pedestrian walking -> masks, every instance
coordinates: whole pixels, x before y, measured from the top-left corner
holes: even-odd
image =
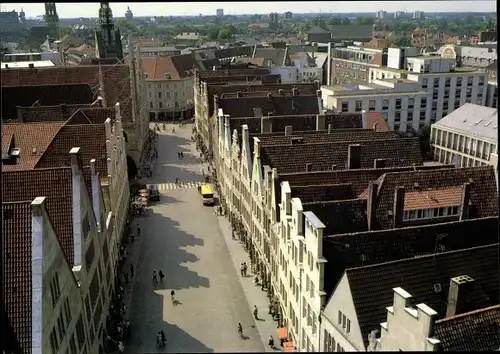
[[[170,293],[171,297],[172,304],[176,305],[175,304],[175,291],[172,289]]]
[[[271,334],[269,337],[268,344],[271,349],[274,349],[275,347],[274,342],[274,340]]]
[[[134,237],[135,239],[134,233],[131,233],[131,242],[134,243]]]
[[[240,268],[240,273],[243,278],[244,275],[244,263],[241,263]]]
[[[156,284],[158,283],[156,272],[157,271],[153,269],[153,283]]]
[[[139,238],[141,234],[141,231],[140,227],[137,227],[137,232]]]
[[[258,310],[256,305],[254,305],[253,313],[254,317],[254,318],[258,320],[259,319],[258,316]]]
[[[246,278],[248,268],[246,262],[244,262],[243,265],[243,274]]]
[[[134,267],[132,263],[130,265],[130,273],[131,277],[134,277]]]
[[[160,269],[159,272],[160,282],[163,283],[164,274]]]

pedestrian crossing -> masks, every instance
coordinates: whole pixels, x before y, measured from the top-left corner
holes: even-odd
[[[166,182],[154,184],[160,192],[161,191],[180,189],[184,189],[197,188],[202,185],[202,181],[180,181],[177,185],[174,180],[171,182]]]

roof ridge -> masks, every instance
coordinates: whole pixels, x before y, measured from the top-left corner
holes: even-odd
[[[456,319],[463,318],[473,315],[493,310],[494,308],[500,309],[500,305],[498,304],[479,309],[459,314],[452,316],[447,317],[437,320],[436,323],[441,323],[451,321]]]
[[[375,142],[380,143],[380,140],[374,140],[371,139],[367,140],[342,140],[334,141],[312,142],[307,142],[297,145],[292,145],[294,146],[315,145],[335,144],[351,142],[363,145],[363,143],[371,142]],[[390,138],[383,140],[386,141],[394,141],[409,140],[413,140],[418,139],[418,137],[404,138],[396,137],[398,138]],[[263,146],[263,148],[277,147],[281,147],[284,146],[288,147],[290,146],[289,142],[288,144],[268,145]]]
[[[437,253],[427,254],[420,256],[416,256],[392,261],[373,264],[371,265],[355,267],[346,269],[345,272],[353,272],[362,271],[370,268],[385,267],[396,264],[407,262],[415,262],[424,258],[440,258],[454,254],[458,254],[462,252],[469,252],[476,251],[482,249],[492,248],[494,247],[498,248],[499,242],[490,244],[479,246],[456,250],[441,252]]]

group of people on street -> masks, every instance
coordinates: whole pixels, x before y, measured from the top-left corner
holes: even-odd
[[[244,262],[240,264],[240,272],[242,277],[246,277],[247,275],[248,266],[247,266],[246,262]]]
[[[155,269],[153,269],[153,278],[152,276],[153,283],[154,285],[158,284],[158,279],[157,274]],[[159,269],[158,275],[160,279],[160,282],[163,283],[164,275],[164,273],[160,270]]]
[[[165,334],[163,330],[160,330],[157,334],[157,347],[159,348],[164,347],[166,342],[166,338]]]
[[[183,159],[184,155],[182,151],[181,151],[177,153],[179,159]]]

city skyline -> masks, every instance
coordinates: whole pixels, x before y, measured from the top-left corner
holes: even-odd
[[[375,2],[345,1],[336,2],[312,1],[307,3],[301,2],[287,2],[285,7],[283,2],[240,2],[206,3],[199,2],[191,3],[180,2],[174,3],[110,3],[114,16],[123,17],[128,5],[136,17],[152,16],[215,15],[217,8],[223,8],[225,15],[258,14],[267,14],[271,12],[283,13],[289,11],[296,13],[347,13],[351,12],[372,13],[382,10],[389,12],[402,11],[411,12],[415,11],[434,12],[496,12],[496,1],[458,1],[453,3],[446,1],[402,1],[398,2],[384,1]],[[57,3],[57,10],[60,18],[98,17],[99,3]],[[44,14],[44,3],[6,3],[1,6],[2,11],[21,11],[21,7],[28,18],[33,18]],[[75,11],[75,5],[78,5],[78,11]]]

